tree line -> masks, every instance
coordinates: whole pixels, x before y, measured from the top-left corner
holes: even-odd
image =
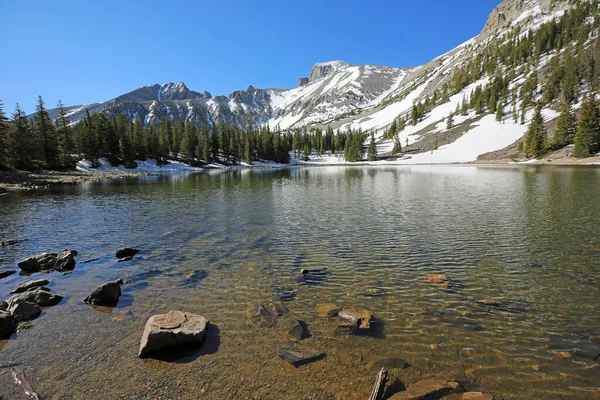
[[[73,169],[78,160],[85,159],[94,167],[99,167],[101,158],[105,158],[113,165],[124,165],[129,168],[137,167],[136,160],[154,159],[160,166],[171,160],[179,160],[197,166],[212,163],[232,165],[244,161],[250,164],[257,161],[272,161],[285,164],[290,162],[290,151],[297,158],[307,160],[312,153],[343,156],[346,161],[361,161],[365,156],[364,142],[369,135],[359,130],[334,131],[329,126],[324,132],[321,128],[297,129],[290,132],[272,131],[268,125],[256,127],[250,125],[244,129],[234,125],[219,123],[198,125],[192,121],[167,119],[158,125],[147,124],[138,116],[131,118],[123,114],[109,115],[103,112],[91,113],[87,110],[82,120],[74,126],[68,119],[63,105],[59,101],[57,117],[52,121],[40,95],[34,115],[28,117],[18,104],[9,120],[0,102],[0,170]],[[373,158],[377,155],[372,151],[369,158]]]

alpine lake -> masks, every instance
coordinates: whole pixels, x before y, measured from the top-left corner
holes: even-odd
[[[422,379],[459,370],[465,374],[470,388],[487,392],[499,399],[600,399],[600,168],[591,166],[449,165],[441,166],[378,166],[235,170],[164,174],[57,187],[0,197],[0,238],[28,240],[16,245],[0,247],[0,269],[17,269],[18,260],[46,251],[77,250],[77,265],[72,273],[15,274],[0,280],[0,299],[9,299],[11,290],[30,279],[49,279],[51,292],[66,296],[60,304],[44,309],[42,315],[0,345],[0,399],[32,399],[14,382],[12,368],[18,367],[42,399],[367,399],[383,358],[405,359],[406,367],[390,368],[389,394]],[[150,316],[174,310],[200,314],[211,320],[203,345],[141,360],[137,354],[144,325]],[[370,330],[356,334],[343,331],[321,311],[324,304],[369,310],[375,318]],[[92,307],[81,301],[96,286],[121,278],[130,278],[116,307]],[[274,302],[289,310],[273,327],[256,327],[246,318],[249,307]],[[290,347],[311,348],[326,353],[323,359],[296,368],[278,356],[278,349]],[[287,322],[291,318],[305,321],[311,336],[299,342],[288,336]],[[123,247],[134,247],[141,251],[132,261],[117,262],[114,251]],[[433,273],[445,274],[451,284],[441,287],[423,279]],[[301,270],[327,270],[305,280]]]

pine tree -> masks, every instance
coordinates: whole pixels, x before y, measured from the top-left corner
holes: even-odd
[[[145,141],[143,133],[143,124],[141,119],[138,115],[134,120],[132,134],[131,143],[136,160],[146,160],[146,150]]]
[[[543,118],[541,112],[541,105],[538,105],[528,129],[526,136],[525,151],[528,157],[534,157],[538,158],[543,156],[545,154],[547,147],[547,132],[544,126]]]
[[[29,170],[33,168],[33,160],[39,153],[38,147],[33,138],[29,120],[24,112],[17,103],[15,110],[12,115],[13,125],[11,136],[11,148],[14,167],[20,170]]]
[[[461,115],[463,116],[467,116],[468,114],[468,102],[465,95],[463,98],[461,108]]]
[[[33,130],[37,140],[39,140],[42,145],[42,150],[46,168],[53,169],[58,167],[58,161],[60,156],[54,127],[51,121],[41,96],[39,96],[35,114],[33,118]]]
[[[593,94],[589,94],[586,98],[583,103],[578,128],[574,140],[574,157],[588,157],[593,155],[600,151],[600,111],[599,111]]]
[[[65,167],[74,166],[74,161],[72,157],[74,150],[73,133],[66,115],[62,102],[59,100],[57,106],[58,110],[58,115],[55,120],[56,130],[58,138],[59,154],[60,152],[61,157],[59,161],[60,166]]]
[[[10,127],[8,123],[8,119],[5,115],[2,102],[0,102],[0,170],[6,170],[10,169],[9,149],[10,141],[9,133],[10,131]]]
[[[372,133],[370,143],[368,149],[368,160],[371,161],[375,161],[377,157],[377,155],[376,146],[374,136]]]
[[[398,135],[395,135],[394,138],[394,144],[392,152],[393,156],[394,155],[402,153],[402,148]]]
[[[496,109],[496,121],[501,122],[503,122],[504,115],[503,106],[502,102],[500,101],[497,106]]]
[[[454,114],[451,113],[448,117],[446,123],[446,129],[449,130],[453,128],[454,126]]]
[[[565,98],[562,103],[562,108],[561,113],[558,119],[554,135],[552,146],[555,149],[559,149],[573,143],[575,135],[577,131],[577,120],[570,105]]]
[[[193,122],[189,121],[185,125],[180,149],[183,154],[185,160],[189,165],[193,164],[196,157],[196,152],[198,145],[198,131],[196,126]]]

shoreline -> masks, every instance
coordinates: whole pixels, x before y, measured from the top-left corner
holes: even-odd
[[[0,172],[0,195],[20,192],[62,185],[72,185],[87,182],[93,182],[112,179],[122,179],[159,174],[172,171],[158,171],[154,172],[134,171],[121,171],[117,172],[95,171],[86,172],[77,170],[61,171],[54,171],[43,170],[34,172],[26,171],[6,171]],[[538,165],[549,166],[553,165],[568,166],[600,166],[600,156],[581,159],[571,157],[567,158],[518,161],[510,159],[485,159],[468,162],[446,163],[429,163],[417,164],[389,162],[382,162],[326,163],[311,162],[280,165],[252,165],[241,168],[237,166],[221,168],[204,168],[187,172],[197,172],[208,171],[217,169],[228,170],[253,169],[278,169],[310,167],[329,167],[334,166],[338,167],[359,166],[412,166],[417,165],[446,166],[469,165],[479,166],[490,165],[500,165],[523,166]]]
[[[119,179],[137,177],[152,174],[147,172],[85,172],[73,170],[65,171],[54,171],[43,170],[39,171],[6,171],[0,172],[0,195],[23,192],[52,186],[67,185],[72,185],[85,182],[95,181],[99,181],[107,179]]]

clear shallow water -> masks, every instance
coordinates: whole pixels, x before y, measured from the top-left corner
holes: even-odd
[[[201,173],[153,176],[59,188],[0,199],[0,237],[30,239],[25,243],[0,249],[0,265],[13,266],[17,260],[35,253],[73,248],[79,251],[78,261],[99,257],[99,261],[78,265],[74,273],[66,276],[50,273],[51,289],[69,298],[46,311],[32,326],[4,344],[0,352],[0,366],[19,363],[37,391],[46,398],[167,398],[362,399],[368,396],[375,374],[370,364],[384,357],[404,357],[413,367],[402,371],[392,370],[392,377],[408,385],[422,377],[464,367],[473,386],[510,399],[600,399],[600,365],[588,354],[600,345],[600,169],[581,167],[452,166],[364,167],[331,167]],[[144,323],[151,314],[174,309],[203,314],[215,324],[203,349],[176,362],[137,359],[136,353]],[[277,349],[293,344],[285,333],[285,320],[272,329],[258,330],[247,324],[245,312],[249,305],[283,298],[293,317],[306,321],[313,336],[301,343],[328,353],[325,360],[296,369],[277,357]],[[384,331],[372,336],[348,336],[337,331],[334,321],[320,318],[315,310],[318,303],[366,308],[384,322]],[[92,289],[108,280],[132,276],[137,282],[123,287],[124,294],[117,309],[92,309],[79,301]],[[421,280],[426,273],[446,273],[463,287],[448,293]],[[330,275],[318,285],[297,284],[300,269],[328,268]],[[142,249],[140,256],[130,263],[115,263],[114,252],[125,245]],[[29,278],[14,276],[0,281],[0,298],[7,298],[13,287]],[[0,376],[0,396],[21,398],[6,374]],[[185,274],[197,269],[206,270],[208,276],[196,285],[185,284]],[[494,308],[474,302],[490,298],[502,304]]]

